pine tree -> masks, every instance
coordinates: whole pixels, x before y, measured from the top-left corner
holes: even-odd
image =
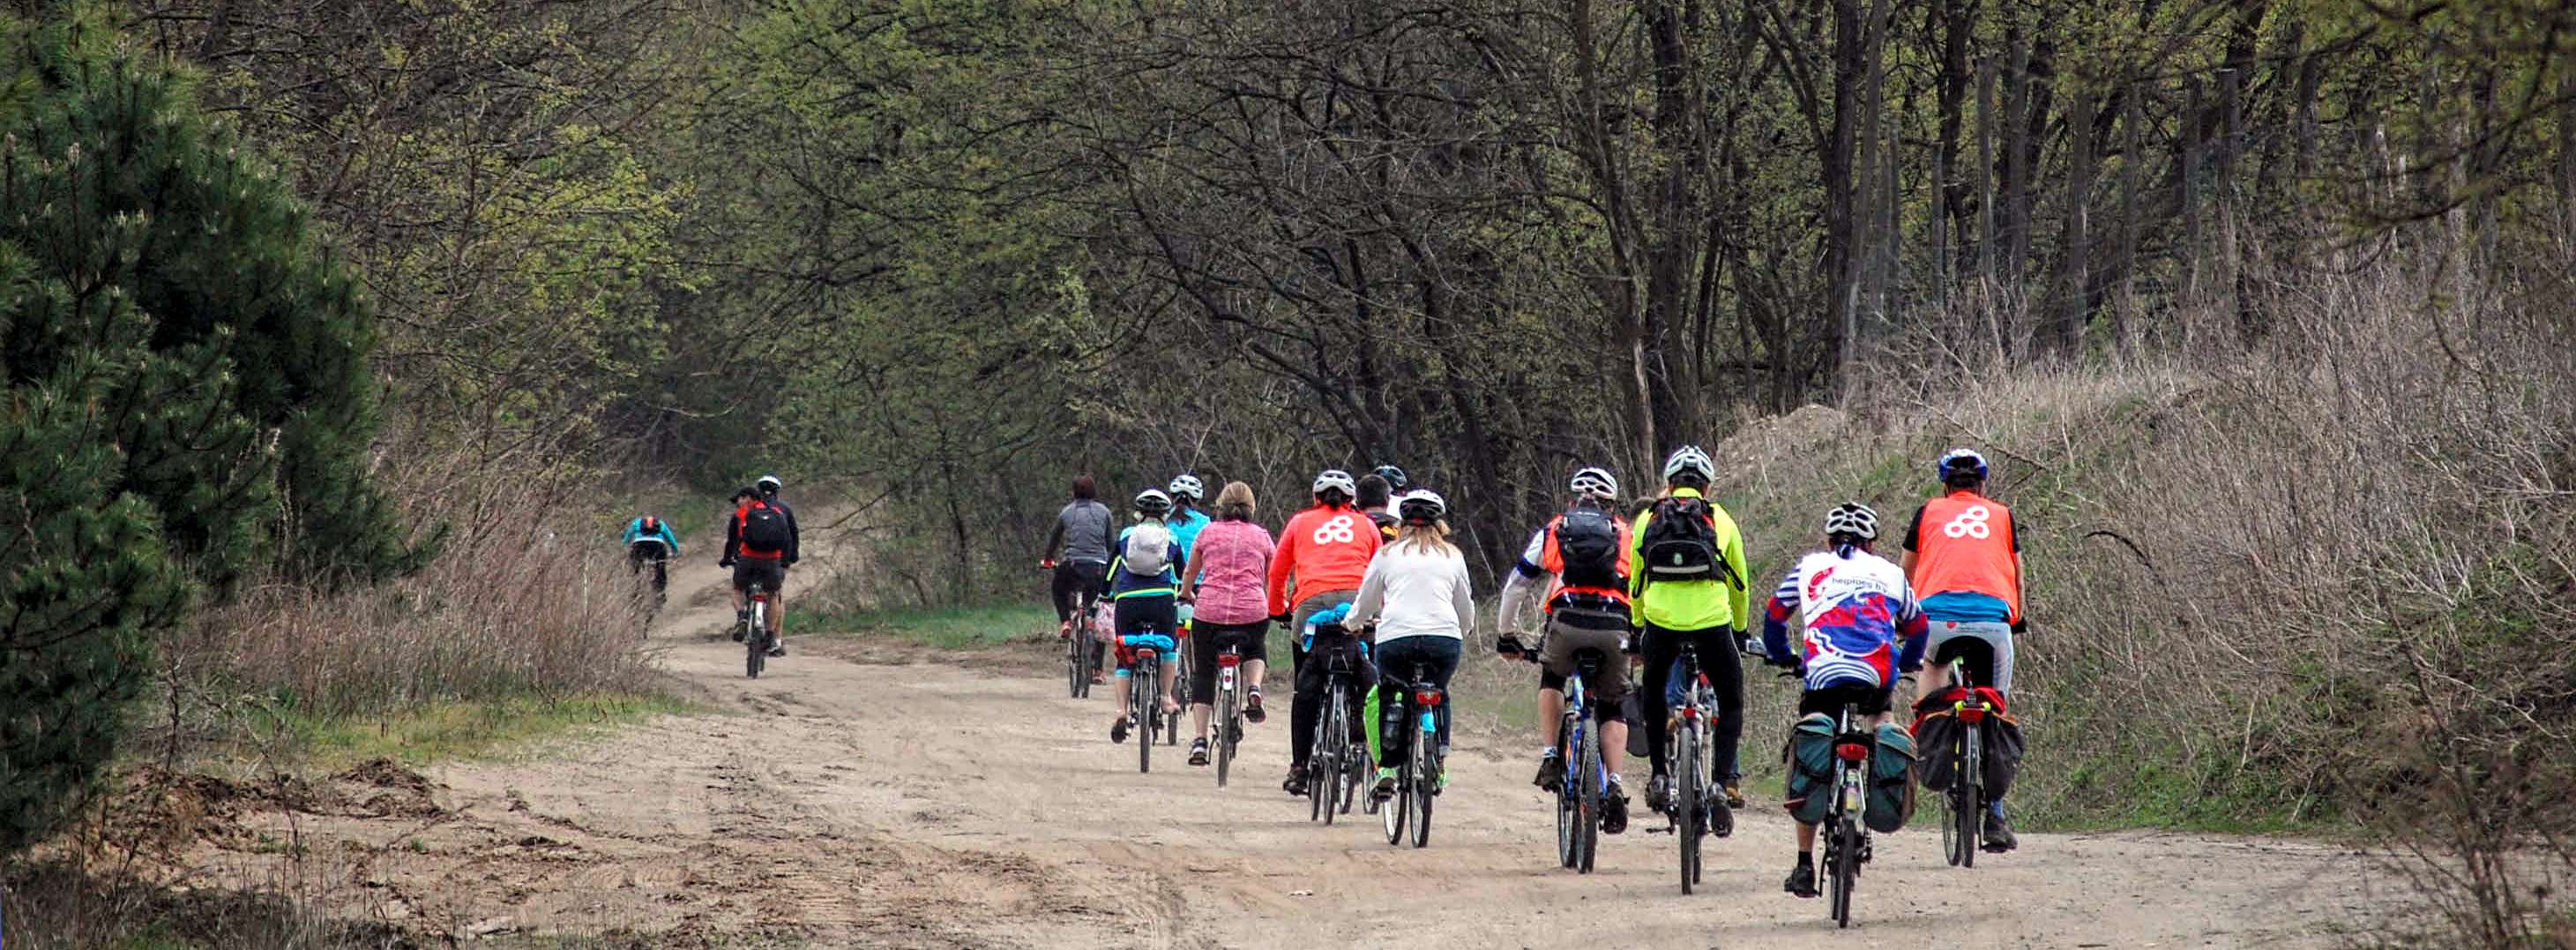
[[[0,598],[0,814],[0,855],[41,837],[114,754],[120,716],[146,670],[154,635],[182,621],[201,590],[221,591],[269,562],[295,577],[327,582],[376,579],[411,569],[428,556],[428,546],[412,544],[365,468],[376,425],[374,384],[367,366],[374,320],[351,275],[324,252],[302,209],[273,172],[202,116],[184,75],[119,46],[97,10],[78,6],[38,26],[0,19]]]

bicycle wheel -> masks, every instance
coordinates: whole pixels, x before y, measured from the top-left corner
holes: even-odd
[[[1066,637],[1065,667],[1070,698],[1082,698],[1086,674],[1083,666],[1088,647],[1087,634],[1081,631],[1076,631]]]
[[[1673,767],[1677,782],[1673,824],[1679,851],[1679,874],[1682,893],[1689,895],[1699,877],[1698,869],[1704,808],[1708,797],[1703,787],[1698,736],[1700,725],[1696,717],[1686,717],[1675,734]]]
[[[1176,650],[1173,660],[1176,670],[1176,687],[1186,689],[1191,675],[1188,650],[1184,648]],[[1164,716],[1163,734],[1167,745],[1177,745],[1182,715],[1182,710],[1177,710]],[[1185,648],[1186,641],[1181,641]]]
[[[765,604],[755,599],[751,606],[743,640],[746,646],[746,672],[748,678],[758,679],[764,669],[768,643],[768,633],[765,621]]]
[[[1440,757],[1437,729],[1424,729],[1415,735],[1407,769],[1407,781],[1414,811],[1412,839],[1413,846],[1418,849],[1426,847],[1429,840],[1434,801],[1437,796],[1443,763]]]
[[[1555,792],[1558,839],[1558,857],[1561,867],[1571,869],[1577,865],[1576,835],[1575,829],[1579,816],[1579,801],[1569,778],[1561,778]],[[1570,749],[1581,742],[1575,717],[1570,711],[1560,722],[1560,762],[1572,760]]]
[[[1131,675],[1131,713],[1137,721],[1139,761],[1139,773],[1149,772],[1155,732],[1162,719],[1158,705],[1158,680],[1156,659],[1150,654],[1139,659]]]
[[[1834,830],[1835,848],[1829,864],[1833,917],[1839,927],[1849,927],[1858,865],[1859,836],[1853,820],[1846,814],[1837,817]]]
[[[1345,770],[1342,760],[1348,745],[1341,699],[1341,687],[1337,684],[1327,688],[1326,705],[1319,742],[1324,752],[1316,761],[1317,784],[1321,786],[1322,817],[1326,826],[1333,824],[1340,810],[1338,806]]]
[[[1403,839],[1408,820],[1411,801],[1411,786],[1416,778],[1409,761],[1397,767],[1396,795],[1377,805],[1388,844],[1392,846],[1399,845]]]
[[[1236,690],[1229,688],[1220,690],[1214,723],[1215,727],[1216,781],[1219,789],[1226,786],[1236,743],[1233,738],[1237,705]]]
[[[1567,781],[1579,783],[1579,813],[1576,826],[1579,873],[1590,874],[1594,868],[1601,817],[1601,793],[1604,778],[1599,758],[1599,736],[1589,733],[1582,747],[1576,750],[1578,757],[1567,777]]]

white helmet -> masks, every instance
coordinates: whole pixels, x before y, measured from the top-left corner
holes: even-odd
[[[1203,498],[1203,485],[1200,479],[1190,474],[1182,474],[1174,478],[1168,485],[1168,493],[1177,498],[1187,498],[1195,501]]]
[[[1320,473],[1313,482],[1312,494],[1320,495],[1329,489],[1338,489],[1346,495],[1353,496],[1357,494],[1356,482],[1345,470],[1329,469]]]
[[[1145,514],[1158,515],[1169,511],[1172,506],[1172,499],[1162,491],[1149,488],[1139,493],[1133,500],[1134,509]]]
[[[1827,537],[1848,534],[1863,540],[1873,540],[1877,537],[1878,521],[1876,512],[1867,506],[1854,502],[1837,505],[1826,516],[1824,526]]]
[[[1605,469],[1594,467],[1586,467],[1575,473],[1570,482],[1570,491],[1579,498],[1591,498],[1601,500],[1615,500],[1619,494],[1619,485],[1614,475]]]
[[[1426,524],[1437,521],[1446,515],[1445,499],[1429,489],[1418,489],[1399,498],[1395,507],[1399,518],[1407,524]]]
[[[756,486],[762,493],[775,495],[783,486],[780,478],[774,474],[767,474],[756,480]]]
[[[1669,482],[1682,474],[1694,474],[1704,481],[1713,481],[1715,475],[1713,461],[1705,451],[1696,445],[1686,445],[1672,452],[1663,469],[1664,478]]]

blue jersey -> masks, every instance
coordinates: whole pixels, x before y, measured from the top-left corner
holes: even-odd
[[[671,530],[667,521],[658,521],[654,532],[645,532],[644,527],[644,519],[639,517],[632,520],[624,532],[623,543],[630,547],[640,541],[648,540],[659,541],[665,546],[669,555],[676,558],[680,556],[680,546],[675,534]]]
[[[1210,524],[1212,519],[1204,513],[1194,508],[1176,514],[1167,520],[1167,525],[1174,534],[1185,560],[1194,553],[1195,540],[1203,529]]]

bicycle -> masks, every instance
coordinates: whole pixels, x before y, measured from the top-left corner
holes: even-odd
[[[630,555],[639,574],[644,566],[650,565],[649,591],[639,591],[639,598],[646,600],[645,612],[647,625],[666,603],[667,595],[669,550],[662,541],[648,538],[639,540],[630,546]]]
[[[1559,865],[1588,875],[1594,868],[1602,819],[1602,801],[1607,792],[1608,774],[1599,745],[1588,682],[1601,674],[1607,658],[1600,650],[1587,648],[1573,652],[1574,672],[1567,677],[1564,690],[1566,704],[1559,722],[1559,756],[1566,769],[1555,790]],[[1523,652],[1533,662],[1540,660],[1535,652]]]
[[[1365,750],[1351,740],[1352,713],[1357,697],[1353,687],[1357,672],[1351,652],[1336,647],[1324,662],[1328,663],[1324,707],[1308,762],[1309,778],[1310,818],[1331,825],[1338,814],[1347,814],[1360,784],[1362,771],[1367,769]],[[1352,637],[1350,630],[1337,624],[1315,626],[1306,644],[1310,657],[1315,644],[1327,636]],[[1366,647],[1364,642],[1359,647],[1364,656]]]
[[[1870,842],[1862,826],[1867,808],[1867,789],[1877,737],[1863,725],[1855,704],[1844,703],[1835,724],[1833,747],[1832,805],[1821,831],[1827,835],[1824,858],[1830,894],[1830,914],[1839,927],[1849,927],[1854,893],[1861,866],[1870,859]]]
[[[1216,779],[1219,789],[1227,784],[1231,763],[1242,736],[1242,718],[1244,687],[1240,671],[1241,655],[1238,647],[1230,645],[1217,656]]]
[[[1382,679],[1380,686],[1381,702],[1385,702],[1392,687],[1394,699],[1404,711],[1397,721],[1406,723],[1412,732],[1404,757],[1398,762],[1394,797],[1378,805],[1389,846],[1400,844],[1410,823],[1412,845],[1418,849],[1428,846],[1433,803],[1437,794],[1444,764],[1439,741],[1439,720],[1446,716],[1445,691],[1424,681],[1422,666],[1416,665],[1409,680],[1391,685]],[[1403,734],[1402,730],[1381,735],[1381,742],[1394,741]]]
[[[1953,656],[1948,659],[1950,680],[1961,696],[1950,704],[1959,726],[1952,748],[1948,752],[1952,757],[1951,783],[1944,800],[1943,842],[1949,865],[1972,869],[1979,850],[1986,811],[1982,727],[1993,708],[1976,689],[1964,657]]]
[[[1702,839],[1708,836],[1731,837],[1735,820],[1711,771],[1709,760],[1715,705],[1715,690],[1698,661],[1695,642],[1683,637],[1679,657],[1683,669],[1684,701],[1672,706],[1672,725],[1668,730],[1668,754],[1677,780],[1666,831],[1678,838],[1680,890],[1687,896],[1703,877]]]
[[[1129,634],[1122,637],[1133,651],[1134,660],[1130,673],[1130,715],[1138,725],[1139,773],[1150,773],[1150,762],[1156,731],[1163,726],[1163,714],[1159,711],[1160,694],[1159,671],[1161,653],[1172,643],[1168,635],[1148,632],[1144,634]],[[1150,642],[1138,645],[1131,641],[1148,637],[1161,639],[1161,645]]]
[[[1175,639],[1172,661],[1176,669],[1176,683],[1185,684],[1191,682],[1190,651],[1187,647],[1186,637],[1192,633],[1184,604],[1184,614],[1179,626],[1180,633]],[[1181,725],[1185,710],[1176,708],[1174,712],[1165,715],[1163,728],[1166,744],[1176,746],[1182,731]]]
[[[1087,587],[1080,595],[1078,610],[1072,620],[1072,631],[1065,639],[1067,644],[1066,665],[1070,697],[1079,699],[1087,697],[1095,673],[1098,642],[1093,633],[1098,613],[1104,606],[1095,592]]]
[[[761,675],[769,652],[773,645],[767,621],[770,596],[761,584],[754,582],[746,589],[747,609],[743,641],[746,645],[746,677],[756,679]]]

